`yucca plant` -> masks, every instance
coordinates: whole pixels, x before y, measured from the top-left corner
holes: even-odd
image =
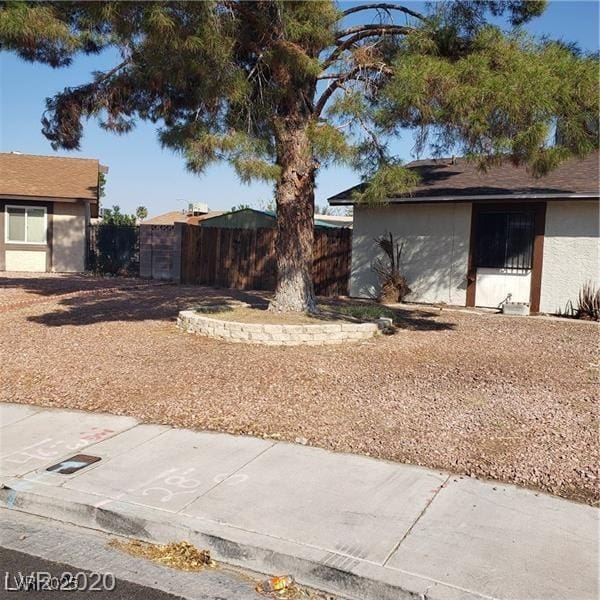
[[[400,243],[394,240],[392,233],[386,235],[382,235],[374,240],[379,249],[383,252],[384,256],[376,258],[372,264],[372,268],[378,276],[379,282],[379,286],[378,301],[385,303],[390,303],[401,302],[411,291],[404,276],[401,271],[401,260],[404,243]]]

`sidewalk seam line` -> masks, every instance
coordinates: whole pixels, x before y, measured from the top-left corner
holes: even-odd
[[[439,487],[425,506],[416,519],[398,542],[392,549],[382,564],[383,567],[385,567],[393,555],[399,548],[402,543],[408,536],[412,531],[418,522],[419,522],[438,495],[442,489],[446,486],[452,476],[453,475],[449,475]]]
[[[168,428],[139,443],[124,450],[123,451],[107,457],[105,462],[98,461],[97,463],[92,464],[90,469],[84,469],[80,472],[76,472],[62,481],[57,487],[64,487],[69,481],[73,481],[78,477],[93,471],[99,467],[107,465],[112,459],[120,457],[129,452],[138,448],[148,442],[156,440],[156,439],[169,431],[174,429],[170,426],[165,426]],[[137,427],[146,424],[137,422],[137,424],[130,428],[111,437],[93,444],[96,445],[115,438],[123,433],[131,431]],[[90,447],[85,447],[87,451]],[[73,488],[64,488],[67,489],[75,489]]]
[[[0,429],[4,429],[3,428],[12,426],[22,422],[34,416],[40,411],[37,411],[32,414],[26,416],[9,423],[0,425]]]
[[[272,442],[268,447],[264,449],[256,455],[251,458],[243,464],[221,481],[220,481],[201,494],[195,497],[179,509],[175,514],[179,514],[183,511],[194,502],[200,498],[204,496],[229,479],[262,455],[275,446],[277,442]]]

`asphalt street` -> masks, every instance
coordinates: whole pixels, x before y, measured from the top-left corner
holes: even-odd
[[[12,599],[59,600],[63,598],[78,600],[171,600],[182,597],[173,595],[148,587],[109,577],[92,576],[89,571],[84,571],[72,565],[45,560],[16,551],[0,547],[0,598]],[[48,572],[53,579],[52,584],[63,589],[47,590],[35,590],[36,580],[27,578],[33,576],[42,584]],[[85,582],[95,589],[66,591],[70,584],[83,586]],[[223,598],[222,594],[212,596],[215,600]],[[22,587],[30,585],[29,591],[24,591]]]
[[[188,600],[260,600],[265,597],[255,592],[256,583],[265,576],[220,564],[213,568],[197,571],[184,571],[164,566],[142,558],[134,557],[111,546],[112,536],[70,524],[38,517],[13,510],[0,509],[0,600],[15,600],[23,598],[34,600],[170,600],[181,598]],[[50,573],[52,586],[60,589],[35,591],[48,579],[45,573]],[[29,591],[24,591],[23,586],[29,586]]]

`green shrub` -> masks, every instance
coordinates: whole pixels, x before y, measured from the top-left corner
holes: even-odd
[[[195,308],[195,312],[205,314],[213,314],[227,312],[234,310],[231,306],[224,304],[220,305],[210,305],[202,306]]]
[[[350,305],[346,306],[337,307],[336,310],[341,313],[360,320],[374,320],[380,318],[390,318],[396,321],[394,312],[384,307],[372,305]]]

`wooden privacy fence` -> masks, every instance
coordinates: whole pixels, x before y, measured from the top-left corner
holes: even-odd
[[[142,224],[140,227],[140,276],[144,278],[151,278],[161,280],[168,280],[173,278],[174,263],[176,263],[175,255],[179,250],[176,243],[176,234],[174,225],[158,225]]]
[[[238,229],[212,228],[183,224],[181,239],[181,282],[239,289],[274,290],[276,284],[275,229]],[[324,296],[347,295],[350,264],[352,230],[343,228],[315,229],[313,277],[316,294]]]

